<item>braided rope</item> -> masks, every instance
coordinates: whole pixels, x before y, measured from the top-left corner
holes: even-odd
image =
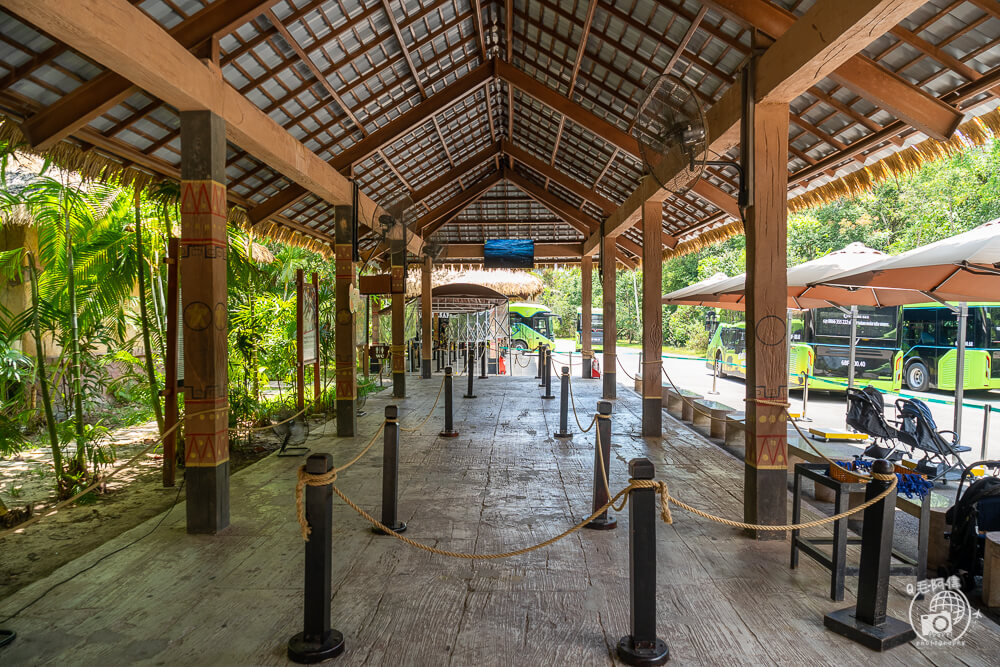
[[[614,354],[615,358],[619,366],[622,371],[630,380],[635,381],[636,378],[628,373],[624,367],[618,355]]]
[[[445,381],[442,377],[442,381],[433,404],[428,414],[416,427],[408,428],[399,426],[399,430],[406,432],[415,432],[424,426],[433,414],[442,393]]]
[[[570,404],[573,409],[574,418],[581,432],[584,433],[588,432],[595,425],[597,418],[597,414],[593,417],[589,425],[585,429],[579,419],[573,391],[572,374],[571,372],[569,382],[569,392]]]

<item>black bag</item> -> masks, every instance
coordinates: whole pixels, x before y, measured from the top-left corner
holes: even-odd
[[[977,503],[985,498],[1000,497],[1000,479],[993,477],[985,477],[974,482],[963,494],[961,498],[946,513],[946,522],[952,525],[949,548],[948,569],[949,574],[967,573],[963,580],[963,588],[974,588],[974,577],[979,575],[979,546],[978,531],[979,515]]]

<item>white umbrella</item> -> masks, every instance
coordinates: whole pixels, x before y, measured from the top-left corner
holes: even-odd
[[[705,293],[715,286],[731,279],[724,273],[719,272],[706,279],[669,293],[663,296],[662,301],[663,305],[703,305],[697,297]]]
[[[967,301],[994,301],[1000,293],[1000,217],[967,232],[917,248],[866,267],[833,275],[820,282],[840,289],[845,288],[861,292],[865,290],[877,290],[882,305],[899,305],[924,302],[930,300],[941,302],[960,302],[957,312],[958,319],[955,407],[955,432],[960,435],[962,402],[964,395],[964,364],[966,340]]]

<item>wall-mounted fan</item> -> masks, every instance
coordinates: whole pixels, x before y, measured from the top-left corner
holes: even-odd
[[[741,166],[738,162],[707,159],[710,142],[704,109],[691,87],[676,76],[665,74],[657,77],[646,87],[638,105],[632,132],[638,142],[645,172],[654,176],[661,187],[677,195],[685,194],[704,174],[705,166],[723,166],[735,168],[739,176],[739,204],[741,208],[746,206],[748,199]],[[679,151],[685,166],[671,179],[662,179],[655,168],[674,151]]]
[[[422,248],[422,252],[425,257],[429,257],[432,261],[432,262],[440,258],[443,253],[445,248],[443,244],[431,241],[427,241]]]

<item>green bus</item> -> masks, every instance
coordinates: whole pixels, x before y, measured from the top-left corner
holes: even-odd
[[[954,391],[956,387],[957,343],[957,315],[951,308],[937,303],[890,307],[858,307],[855,348],[855,382],[860,385],[870,384],[883,391],[898,391],[904,387],[914,391],[934,390]],[[802,387],[802,373],[810,374],[810,388],[838,391],[846,389],[850,354],[850,314],[838,308],[831,307],[804,311],[800,323],[793,322],[789,361],[791,387]],[[1000,389],[1000,304],[972,303],[968,310],[963,384],[966,390]],[[721,374],[745,376],[745,333],[742,324],[721,325],[709,345],[709,366],[716,364]]]
[[[554,329],[558,316],[547,307],[541,304],[523,303],[514,303],[509,305],[510,338],[512,348],[522,350],[536,350],[540,344],[554,346],[555,342]]]
[[[709,342],[706,367],[713,368],[719,377],[733,376],[746,378],[746,355],[745,322],[738,323],[720,323],[716,328]],[[803,334],[803,320],[793,319],[792,326],[791,344],[789,348],[789,388],[801,388],[804,383],[803,372],[810,372],[814,361],[814,354],[811,347],[801,342]]]

